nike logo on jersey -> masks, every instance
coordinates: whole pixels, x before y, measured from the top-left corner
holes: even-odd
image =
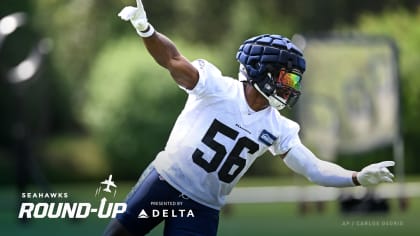
[[[235,124],[235,126],[241,129],[249,134],[251,134],[251,132],[240,125],[239,124]]]
[[[277,138],[277,137],[272,134],[266,130],[263,130],[259,136],[259,141],[260,141],[265,144],[265,145],[270,146],[274,143]]]

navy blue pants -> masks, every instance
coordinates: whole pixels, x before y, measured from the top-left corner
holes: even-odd
[[[132,190],[127,197],[127,211],[116,216],[119,221],[126,229],[135,235],[144,235],[151,231],[157,225],[164,221],[164,235],[183,236],[213,236],[217,234],[218,223],[219,219],[219,211],[200,204],[190,199],[167,183],[156,171],[151,165],[145,170]]]

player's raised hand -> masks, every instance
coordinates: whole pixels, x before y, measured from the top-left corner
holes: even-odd
[[[118,15],[121,19],[126,21],[130,21],[137,32],[141,37],[149,37],[154,33],[154,29],[148,22],[147,16],[145,11],[141,0],[136,0],[137,4],[137,7],[129,6],[124,7],[118,14]]]
[[[383,161],[383,162],[372,164],[367,166],[360,171],[357,175],[357,179],[362,186],[367,186],[374,185],[378,184],[382,182],[393,182],[394,175],[386,168],[396,165],[394,161]]]

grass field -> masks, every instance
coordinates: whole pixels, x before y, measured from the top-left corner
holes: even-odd
[[[339,213],[337,202],[327,202],[324,211],[320,213],[316,211],[314,205],[310,205],[309,212],[303,216],[298,213],[297,204],[293,203],[236,204],[229,207],[221,215],[218,235],[226,236],[235,235],[258,235],[262,236],[279,235],[338,235],[342,236],[349,235],[379,235],[383,236],[388,235],[418,235],[420,231],[420,198],[410,199],[408,211],[400,212],[396,199],[390,200],[391,213],[386,215],[360,215],[344,216]],[[43,219],[35,219],[23,224],[17,220],[17,209],[16,202],[17,194],[12,187],[2,187],[0,191],[0,213],[1,235],[100,235],[109,220],[92,217],[83,220]],[[54,186],[54,192],[67,192],[72,200],[79,202],[99,202],[93,197],[97,184],[81,184],[77,185],[66,185]],[[132,186],[131,182],[119,185],[116,201],[121,201]],[[150,235],[162,235],[163,226],[161,225],[150,233]],[[256,182],[262,185],[263,181],[252,180],[248,183],[241,183],[247,185]],[[39,192],[35,188],[27,192]]]

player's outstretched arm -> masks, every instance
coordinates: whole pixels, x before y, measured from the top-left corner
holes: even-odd
[[[122,9],[118,15],[125,21],[130,21],[138,33],[142,38],[149,52],[158,64],[169,70],[174,80],[180,85],[188,89],[192,89],[198,81],[199,75],[197,70],[185,57],[181,55],[172,41],[162,34],[156,31],[153,26],[149,23],[141,0],[137,0],[137,7],[128,6]]]
[[[359,172],[347,170],[336,164],[318,159],[310,150],[303,145],[299,144],[291,149],[287,154],[284,159],[286,165],[295,172],[305,176],[311,181],[322,186],[337,187],[347,187],[359,185],[366,186],[375,185],[384,182],[393,182],[392,180],[394,176],[387,168],[396,164],[392,161],[386,161],[369,165]]]

